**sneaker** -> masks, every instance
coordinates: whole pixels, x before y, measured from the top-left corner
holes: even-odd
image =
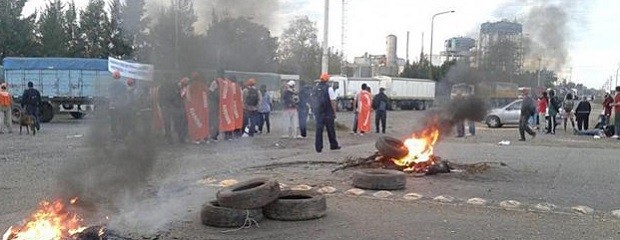
[[[294,138],[299,139],[303,139],[304,137],[300,135],[298,135]]]
[[[618,135],[615,135],[611,136],[611,138],[617,139],[620,137]]]
[[[517,141],[526,141],[526,139],[522,138]]]

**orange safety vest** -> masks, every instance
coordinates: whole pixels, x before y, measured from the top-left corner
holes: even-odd
[[[11,107],[12,103],[12,98],[9,92],[5,91],[0,91],[0,106],[3,107]]]
[[[209,111],[208,104],[208,87],[203,81],[191,81],[187,87],[184,98],[186,111],[186,116],[188,123],[188,129],[190,138],[194,141],[198,141],[206,139],[209,135],[209,120],[208,115]]]
[[[233,112],[235,120],[235,129],[242,129],[243,127],[243,111],[242,92],[239,83],[233,83],[231,84],[232,88],[231,91],[233,95]]]
[[[219,106],[220,110],[219,123],[219,127],[220,131],[225,132],[231,131],[235,130],[235,121],[232,104],[233,103],[232,99],[231,88],[232,82],[226,79],[217,79],[218,83],[219,93]]]
[[[362,90],[359,95],[358,102],[358,120],[357,124],[358,128],[359,131],[368,133],[371,129],[371,109],[372,99],[371,95],[368,91],[364,90]]]

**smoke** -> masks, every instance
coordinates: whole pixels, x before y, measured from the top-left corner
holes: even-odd
[[[425,120],[424,129],[432,126],[439,128],[440,136],[445,136],[451,133],[456,125],[467,120],[479,122],[483,120],[487,112],[486,104],[481,98],[470,97],[472,98],[461,98],[452,100],[442,108],[438,110],[431,111],[426,115]]]
[[[198,20],[194,27],[199,31],[203,31],[207,30],[212,20],[213,14],[214,13],[219,16],[223,16],[235,18],[245,18],[259,24],[269,27],[274,27],[276,24],[276,14],[279,9],[279,0],[262,0],[258,1],[238,0],[212,0],[210,1],[196,1],[194,2]]]

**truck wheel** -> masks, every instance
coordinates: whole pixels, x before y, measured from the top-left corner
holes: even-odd
[[[53,106],[49,103],[43,103],[43,104],[39,110],[40,121],[44,123],[50,122],[53,119],[54,115],[54,111]]]
[[[395,111],[398,110],[398,102],[396,101],[392,101],[390,105],[391,110]]]
[[[81,112],[70,112],[70,114],[73,118],[78,119],[82,119],[84,117],[85,113]]]

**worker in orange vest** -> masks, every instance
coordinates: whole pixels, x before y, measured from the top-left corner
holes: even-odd
[[[358,96],[358,104],[357,102],[358,109],[357,126],[360,133],[362,135],[371,131],[371,113],[372,97],[367,86],[361,90]]]
[[[8,133],[12,133],[12,122],[11,113],[13,101],[12,102],[12,97],[8,91],[7,88],[8,88],[6,83],[2,83],[1,85],[0,83],[0,134],[3,134],[5,130],[4,129],[5,125],[8,129]]]

